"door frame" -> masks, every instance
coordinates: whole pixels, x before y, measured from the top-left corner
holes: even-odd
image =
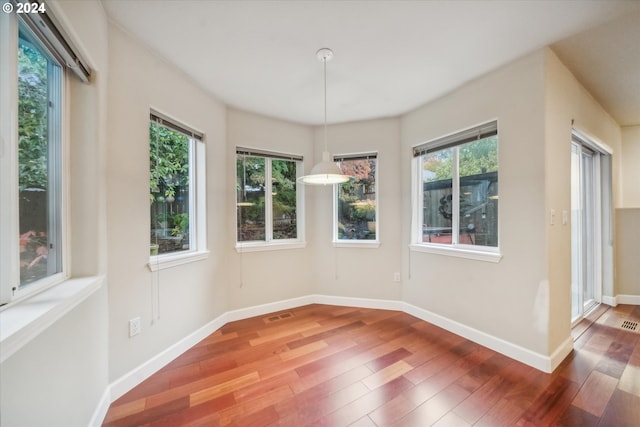
[[[612,252],[605,247],[612,246],[612,219],[611,210],[612,192],[611,159],[612,150],[607,146],[599,142],[580,131],[573,128],[571,139],[571,148],[575,145],[579,146],[580,162],[580,176],[582,176],[582,153],[585,149],[592,153],[593,165],[593,183],[594,189],[593,194],[594,213],[593,211],[594,233],[592,237],[595,265],[593,269],[593,281],[594,288],[593,297],[595,304],[586,311],[596,306],[603,301],[603,289],[605,285],[612,284],[613,277],[605,277],[605,271],[612,271],[611,267],[613,263]],[[581,299],[580,315],[572,320],[572,326],[581,321],[585,316],[584,294]],[[572,228],[571,242],[573,246],[573,226]],[[603,167],[606,161],[607,167]],[[608,173],[602,173],[606,169]],[[573,253],[571,261],[573,264]]]

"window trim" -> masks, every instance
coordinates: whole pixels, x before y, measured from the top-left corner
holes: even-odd
[[[14,14],[1,14],[0,19],[4,32],[0,38],[0,55],[6,59],[4,66],[0,66],[0,91],[9,95],[0,100],[0,168],[6,171],[0,183],[0,195],[3,200],[16,200],[14,206],[0,214],[3,224],[10,224],[0,228],[0,236],[4,242],[0,246],[0,311],[16,305],[46,290],[61,284],[69,279],[70,263],[69,232],[70,227],[69,204],[70,173],[69,162],[69,131],[70,117],[68,73],[68,65],[59,62],[57,54],[35,33],[23,18]],[[60,271],[29,283],[21,289],[20,282],[19,255],[19,240],[13,236],[19,236],[18,145],[18,83],[17,79],[19,35],[21,22],[24,30],[39,43],[37,47],[49,60],[57,65],[55,76],[59,81],[59,87],[55,88],[60,101],[56,110],[56,123],[52,124],[50,116],[48,126],[56,131],[54,153],[55,168],[58,172],[53,190],[58,193],[57,200],[58,205],[59,225],[55,231],[58,235],[56,257],[62,257],[60,264]],[[5,232],[9,232],[9,237],[1,237]]]
[[[376,207],[375,217],[376,227],[376,238],[372,240],[359,239],[351,240],[338,238],[338,209],[339,187],[341,184],[334,185],[333,194],[333,204],[332,243],[333,247],[354,248],[377,248],[381,245],[380,236],[380,222],[379,191],[379,155],[377,151],[371,152],[356,153],[333,155],[333,161],[336,162],[355,160],[367,160],[376,159],[375,181]]]
[[[480,251],[470,249],[472,245],[460,245],[456,247],[442,245],[438,246],[436,244],[430,243],[422,244],[412,243],[409,247],[411,251],[435,254],[462,258],[497,263],[502,259],[502,255],[497,248],[487,247],[482,247],[493,249]]]
[[[149,255],[147,266],[150,271],[157,271],[208,258],[209,252],[207,245],[206,198],[206,146],[204,133],[198,131],[152,108],[150,114],[149,126],[154,123],[185,135],[189,140],[189,194],[189,241],[190,249],[185,251],[178,251],[155,255]]]
[[[18,60],[18,21],[14,14],[4,14],[0,14],[0,57],[5,59],[0,65],[0,92],[4,94],[0,99],[0,171],[3,171],[3,177],[0,181],[0,200],[18,200],[18,159],[17,136],[18,84],[17,80]],[[11,209],[0,209],[0,304],[12,302],[12,289],[19,280],[19,241],[15,237],[15,233],[19,219],[19,210],[17,203],[11,205]],[[10,179],[4,179],[5,173]]]
[[[423,155],[449,148],[455,148],[478,139],[482,139],[499,134],[499,126],[498,119],[494,118],[486,122],[413,146],[412,150],[413,158],[411,163],[412,185],[412,199],[411,242],[409,246],[411,251],[443,255],[497,263],[502,259],[500,247],[500,216],[498,216],[498,246],[484,246],[459,243],[459,215],[454,215],[452,219],[452,227],[457,233],[452,233],[452,243],[448,245],[422,241],[423,223],[422,210],[424,206],[424,197],[421,168],[421,159]],[[458,156],[459,150],[454,150],[452,173],[452,211],[459,212],[460,178],[458,168],[459,163]],[[498,146],[500,141],[498,136]]]
[[[306,248],[305,228],[304,193],[304,186],[299,184],[297,180],[304,172],[303,156],[295,154],[277,152],[261,149],[236,146],[234,162],[234,169],[239,155],[251,157],[261,157],[265,159],[265,240],[243,241],[238,241],[238,212],[235,213],[236,222],[235,237],[235,249],[237,253]],[[273,239],[272,179],[272,160],[296,161],[296,225],[297,237],[293,239]],[[239,205],[236,191],[235,202],[235,208]],[[237,180],[237,172],[234,172],[234,180]]]
[[[179,122],[179,121],[155,109],[151,108],[149,117],[151,122],[154,122],[158,124],[176,132],[181,133],[187,136],[200,141],[204,143],[204,133],[201,132],[189,126]]]
[[[417,145],[413,147],[413,157],[419,157],[426,154],[461,145],[491,136],[498,135],[498,123],[497,118],[493,120],[442,136]]]
[[[55,57],[62,68],[67,68],[73,72],[81,81],[88,84],[92,71],[88,62],[82,55],[55,16],[49,9],[44,12],[20,14],[22,20],[43,44]],[[33,3],[33,0],[12,0],[12,4],[23,3]],[[43,0],[39,0],[38,3],[42,4]]]
[[[78,278],[70,278],[54,286],[45,289],[19,304],[7,304],[0,309],[0,364],[6,360],[46,329],[71,310],[87,299],[102,287],[106,281],[105,276],[89,276]]]
[[[61,78],[59,87],[61,98],[59,109],[61,120],[57,125],[60,129],[59,156],[60,225],[59,254],[62,258],[61,272],[33,282],[13,295],[12,288],[20,282],[19,253],[19,242],[17,238],[19,228],[18,179],[18,125],[17,121],[18,101],[18,82],[17,77],[18,63],[19,19],[24,21],[25,15],[2,13],[0,17],[0,55],[3,59],[0,64],[0,116],[0,169],[3,173],[0,182],[0,200],[13,200],[9,209],[0,209],[0,224],[10,224],[4,227],[0,226],[0,305],[0,363],[5,361],[71,310],[87,299],[102,287],[105,282],[104,276],[70,277],[71,251],[69,235],[70,225],[70,125],[71,121],[70,94],[71,64],[65,61],[59,61]],[[69,46],[71,41],[48,10],[47,15],[55,24],[59,35]],[[86,83],[86,79],[79,78]]]

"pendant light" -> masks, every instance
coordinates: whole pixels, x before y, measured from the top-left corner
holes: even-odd
[[[328,48],[322,48],[317,51],[316,55],[319,61],[323,63],[324,67],[324,150],[322,154],[322,161],[313,167],[310,174],[300,177],[299,180],[306,184],[315,185],[331,185],[348,182],[350,179],[349,175],[344,175],[335,162],[333,162],[327,147],[327,80],[326,63],[333,58],[333,51]]]

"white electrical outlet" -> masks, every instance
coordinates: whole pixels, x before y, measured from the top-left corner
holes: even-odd
[[[396,282],[400,282],[401,280],[401,276],[400,272],[394,272],[393,281]]]
[[[141,331],[141,321],[140,317],[139,317],[129,320],[129,337],[132,337],[139,334]]]

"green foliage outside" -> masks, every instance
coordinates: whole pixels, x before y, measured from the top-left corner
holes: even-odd
[[[344,174],[354,178],[349,181],[338,186],[338,239],[346,239],[371,240],[376,237],[376,230],[371,228],[368,223],[375,220],[376,206],[375,191],[376,160],[347,160],[340,163],[340,167]]]
[[[189,248],[189,150],[190,144],[189,137],[179,132],[174,131],[151,121],[150,126],[150,149],[149,153],[150,169],[150,181],[149,185],[151,208],[151,245],[157,244],[158,254],[173,252]],[[152,246],[152,251],[157,250]]]
[[[150,192],[152,201],[156,199],[158,195],[165,197],[175,196],[176,186],[180,185],[184,186],[188,185],[189,173],[189,138],[184,134],[176,132],[151,121],[150,126]]]
[[[268,162],[264,157],[255,157],[243,155],[239,155],[236,162],[237,174],[237,201],[242,204],[239,214],[238,223],[238,241],[264,240],[265,203],[266,183],[265,169]],[[295,238],[297,234],[295,219],[297,202],[296,185],[296,161],[271,159],[271,190],[274,225],[274,239]]]
[[[188,231],[189,223],[189,217],[188,213],[179,213],[172,217],[174,225],[172,231],[172,235],[175,236],[186,233]]]
[[[296,163],[292,161],[278,160],[272,160],[272,185],[273,201],[272,199],[274,218],[290,217],[295,216],[297,196],[296,193]]]
[[[459,175],[462,177],[497,171],[498,165],[497,136],[491,137],[461,145],[459,148]],[[431,154],[425,160],[423,164],[423,169],[433,172],[435,176],[428,178],[427,181],[437,181],[452,178],[452,161],[453,149],[445,149]]]
[[[24,285],[47,276],[48,242],[48,205],[47,200],[49,159],[48,134],[48,59],[22,37],[20,32],[18,51],[18,177],[20,208],[19,214],[20,224],[19,238],[20,250],[20,286]]]
[[[18,51],[18,138],[19,176],[19,190],[22,191],[28,188],[34,188],[46,190],[48,178],[47,169],[48,148],[47,139],[47,59],[36,50],[21,39]]]

